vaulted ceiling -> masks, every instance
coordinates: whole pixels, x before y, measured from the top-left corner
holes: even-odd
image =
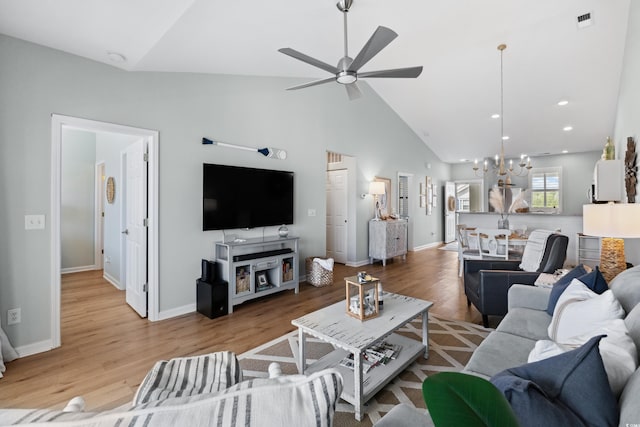
[[[504,52],[504,133],[511,138],[505,142],[506,156],[556,154],[563,151],[578,152],[600,149],[613,130],[624,50],[630,0],[440,0],[355,0],[349,15],[349,52],[354,57],[379,24],[393,29],[400,36],[376,56],[362,71],[424,65],[424,71],[418,79],[371,79],[366,81],[442,160],[451,163],[494,155],[500,149],[500,120],[490,116],[500,111],[500,58],[497,46],[502,43],[509,45]],[[0,0],[0,33],[75,54],[130,71],[160,71],[267,76],[300,77],[300,83],[330,76],[324,71],[295,60],[276,51],[287,46],[334,65],[343,55],[343,20],[334,0],[253,0],[235,1],[201,0]],[[126,61],[114,63],[107,53],[121,54]],[[591,14],[585,25],[578,25],[578,16]],[[321,85],[301,90],[325,91]],[[556,105],[561,99],[569,102],[564,106]]]

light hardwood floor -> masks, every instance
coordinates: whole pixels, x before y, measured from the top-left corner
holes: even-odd
[[[461,280],[458,276],[457,252],[434,249],[408,253],[406,262],[397,257],[384,268],[380,262],[358,268],[336,265],[333,285],[319,288],[301,282],[299,295],[287,291],[248,302],[235,307],[231,315],[213,319],[194,313],[158,322],[150,322],[141,318],[126,305],[124,292],[118,290],[102,278],[102,271],[79,273],[62,276],[62,347],[8,363],[5,377],[0,380],[0,407],[9,408],[62,407],[62,403],[77,395],[85,397],[88,410],[109,409],[129,402],[144,376],[157,360],[224,350],[230,350],[239,354],[293,330],[291,320],[344,298],[344,277],[353,275],[362,269],[382,279],[384,290],[433,301],[432,312],[447,318],[481,323],[481,317],[473,307],[467,307]],[[193,282],[183,283],[185,292],[195,292],[195,277]]]

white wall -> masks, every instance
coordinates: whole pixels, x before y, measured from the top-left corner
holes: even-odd
[[[63,133],[62,146],[61,213],[61,270],[77,270],[93,268],[96,264],[94,227],[95,217],[95,171],[96,139],[95,134],[73,129],[64,129]]]
[[[640,2],[632,1],[630,7],[628,29],[623,67],[614,135],[614,140],[616,144],[616,158],[623,159],[626,149],[627,137],[633,137],[636,143],[636,152],[640,152],[640,30]],[[627,261],[640,266],[640,239],[626,239],[625,244],[625,252]],[[640,196],[636,189],[636,203],[640,202]]]
[[[202,231],[202,162],[295,171],[295,213],[291,233],[300,236],[301,267],[306,256],[325,253],[325,176],[327,151],[341,152],[356,157],[356,195],[367,191],[369,181],[375,176],[391,177],[395,189],[398,170],[414,174],[416,183],[412,193],[418,195],[417,181],[428,174],[441,183],[448,178],[449,169],[366,84],[362,84],[364,97],[351,103],[340,85],[325,85],[298,91],[285,91],[286,87],[301,83],[303,79],[271,78],[175,73],[128,72],[58,51],[0,35],[0,166],[0,235],[5,240],[0,248],[0,312],[4,321],[7,308],[22,307],[22,323],[4,328],[15,346],[23,346],[50,339],[50,300],[52,279],[48,267],[51,256],[51,235],[48,224],[46,230],[24,231],[24,214],[50,214],[51,113],[103,121],[159,131],[159,241],[160,311],[179,310],[195,305],[195,280],[200,274],[200,259],[213,257],[213,242],[223,239],[220,231]],[[414,212],[414,244],[419,246],[442,240],[442,214],[427,217],[423,212]],[[367,259],[367,222],[371,217],[371,200],[357,198],[355,232],[356,261]],[[259,147],[272,146],[288,150],[288,157],[283,162],[254,153],[201,144],[203,136],[233,143]],[[250,231],[236,230],[245,236],[277,233],[277,226]],[[45,268],[33,268],[33,260],[39,260]],[[316,210],[316,217],[307,217],[308,208]]]

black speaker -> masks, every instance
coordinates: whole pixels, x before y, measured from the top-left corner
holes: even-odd
[[[228,282],[220,280],[222,281],[207,282],[197,278],[197,311],[202,314],[210,318],[216,318],[228,314]]]
[[[200,280],[205,282],[212,283],[216,281],[216,275],[215,262],[204,259],[202,259],[201,266],[201,276]]]

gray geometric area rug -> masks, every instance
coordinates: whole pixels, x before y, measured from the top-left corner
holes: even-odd
[[[399,403],[405,403],[417,408],[426,408],[422,395],[422,383],[427,376],[442,371],[461,371],[476,348],[491,331],[478,325],[461,321],[446,320],[429,313],[429,358],[425,360],[422,355],[410,366],[375,395],[367,404],[365,408],[366,414],[361,422],[354,420],[354,407],[341,399],[338,403],[334,420],[335,427],[352,426],[369,427]],[[284,374],[298,374],[294,355],[298,355],[298,334],[296,330],[237,356],[243,371],[244,378],[268,377],[268,367],[271,362],[278,362]],[[333,346],[307,335],[306,342],[307,365],[334,350]],[[398,333],[421,341],[422,333],[421,320],[414,320],[398,331]]]

